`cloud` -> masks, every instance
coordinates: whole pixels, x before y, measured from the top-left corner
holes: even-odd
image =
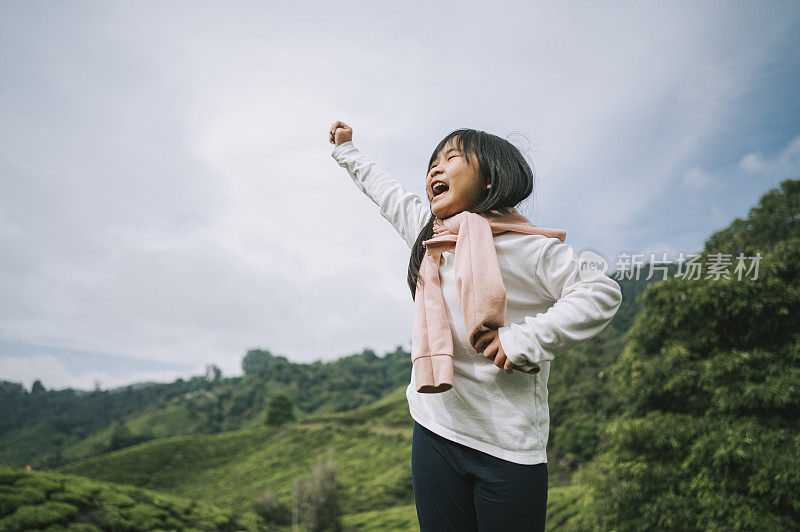
[[[746,154],[740,160],[738,164],[739,169],[749,173],[767,174],[783,180],[789,178],[797,179],[800,174],[800,134],[791,140],[774,158],[767,158],[759,151]]]
[[[565,228],[575,250],[590,246],[610,256],[622,248],[682,249],[698,242],[697,224],[676,233],[670,220],[692,220],[674,206],[716,191],[728,181],[697,157],[706,147],[716,145],[727,115],[743,94],[762,89],[759,74],[797,21],[782,6],[768,13],[753,6],[603,4],[602,8],[563,4],[504,4],[414,5],[392,12],[322,3],[297,7],[253,2],[144,4],[106,3],[90,7],[52,5],[45,12],[21,3],[0,6],[0,60],[4,61],[0,164],[0,339],[100,352],[142,360],[170,360],[191,369],[216,362],[226,375],[238,374],[245,350],[260,346],[299,362],[332,358],[371,347],[381,353],[409,343],[412,303],[406,282],[408,247],[331,158],[326,130],[338,118],[354,126],[356,146],[413,192],[423,195],[424,167],[435,144],[453,128],[474,127],[504,136],[521,132],[529,141],[538,183],[528,213],[536,224]],[[6,366],[9,376],[46,372],[48,359],[20,352]],[[797,154],[790,150],[775,162],[755,158],[746,168],[789,168]],[[88,382],[66,367],[65,380]]]
[[[62,389],[70,387],[74,389],[89,390],[94,389],[96,384],[102,389],[108,389],[136,382],[150,381],[161,382],[171,382],[182,376],[184,372],[179,370],[158,370],[154,369],[122,373],[112,373],[102,369],[76,370],[75,364],[66,363],[55,355],[41,355],[37,354],[14,357],[6,357],[0,358],[0,373],[4,379],[22,383],[26,389],[30,391],[34,380],[40,380],[46,389]]]
[[[684,187],[695,192],[714,186],[719,186],[720,183],[713,177],[703,170],[698,168],[692,168],[684,174],[682,182]]]

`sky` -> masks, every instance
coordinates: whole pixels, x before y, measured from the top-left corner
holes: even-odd
[[[359,151],[425,201],[424,180],[431,151],[448,132],[465,126],[510,139],[530,159],[536,178],[534,193],[519,209],[537,225],[565,229],[575,252],[593,249],[614,265],[620,253],[696,254],[709,235],[748,213],[763,193],[800,174],[800,10],[798,2],[406,2],[390,6],[372,2],[160,2],[1,0],[0,17],[0,378],[30,386],[38,378],[47,389],[106,389],[142,381],[166,382],[202,374],[215,363],[226,377],[238,376],[247,349],[264,349],[298,363],[332,360],[372,348],[379,356],[400,346],[410,350],[412,303],[406,280],[410,248],[332,157],[327,131],[337,119],[351,125]]]

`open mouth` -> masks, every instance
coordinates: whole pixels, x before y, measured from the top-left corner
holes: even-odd
[[[449,189],[448,185],[441,181],[434,181],[431,187],[432,193],[434,198],[442,194],[446,193]]]

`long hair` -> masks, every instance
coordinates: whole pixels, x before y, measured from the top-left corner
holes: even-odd
[[[428,164],[428,172],[441,151],[452,139],[469,165],[470,157],[476,157],[484,187],[491,183],[491,188],[485,191],[484,197],[469,210],[478,214],[515,207],[533,193],[534,175],[529,164],[518,148],[508,141],[493,134],[473,129],[459,129],[451,132],[436,146]],[[433,237],[433,224],[436,216],[431,212],[429,220],[418,236],[412,249],[409,262],[407,279],[413,301],[415,296],[420,266],[426,250],[422,242]]]

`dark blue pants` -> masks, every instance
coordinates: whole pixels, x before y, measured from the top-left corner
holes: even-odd
[[[412,481],[421,532],[455,531],[459,532],[478,531],[544,531],[545,525],[548,479],[547,463],[524,465],[507,461],[447,439],[429,430],[415,421],[412,440]]]

